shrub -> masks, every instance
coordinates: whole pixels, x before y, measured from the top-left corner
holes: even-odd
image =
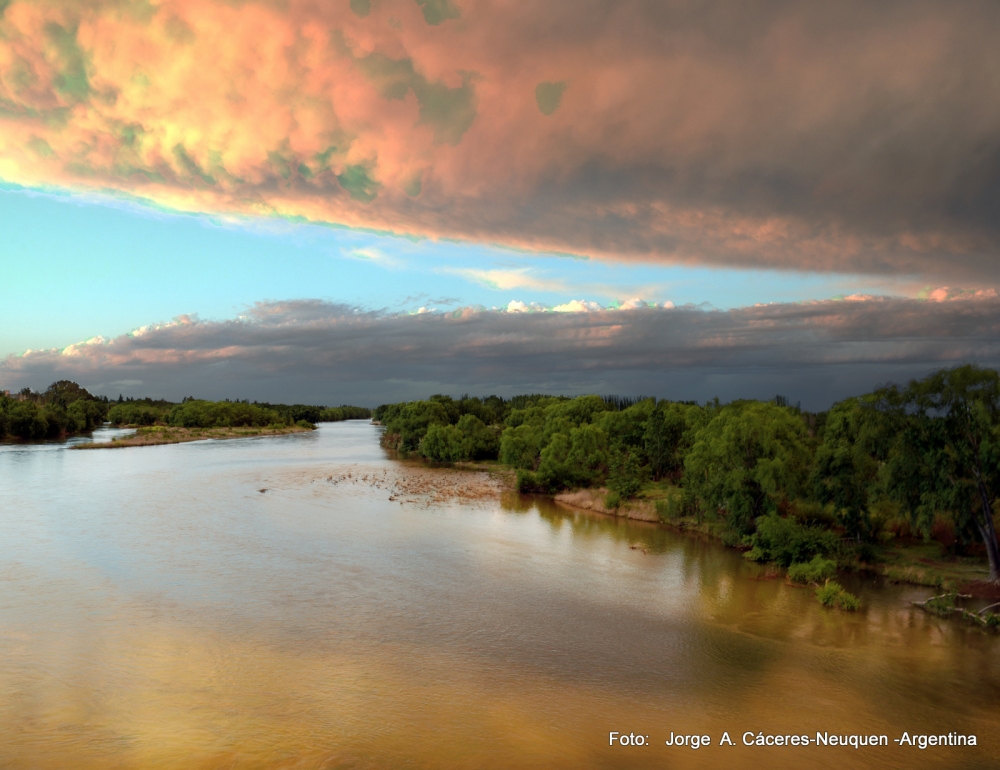
[[[616,491],[610,491],[605,495],[604,502],[605,509],[616,509],[620,507],[622,500],[621,495]]]
[[[854,611],[860,608],[860,600],[854,595],[848,592],[838,583],[832,580],[827,580],[825,584],[816,590],[816,596],[820,603],[827,607],[834,607],[849,611]]]
[[[828,528],[835,526],[839,521],[832,505],[824,505],[816,501],[802,500],[795,500],[789,505],[790,513],[798,523],[808,526],[818,526]]]
[[[679,518],[689,512],[692,506],[692,502],[683,489],[673,488],[666,491],[668,495],[665,499],[656,500],[654,504],[658,517],[662,521],[667,521]]]
[[[816,583],[831,578],[835,572],[836,564],[833,560],[825,559],[817,554],[810,562],[792,564],[788,569],[788,578],[797,583]]]
[[[308,421],[303,419],[304,420],[299,420],[295,423],[298,427],[310,430],[316,430],[316,425]]]
[[[518,469],[516,473],[516,483],[518,492],[525,494],[540,492],[545,490],[539,482],[535,474],[531,471],[523,469]]]
[[[781,518],[774,513],[757,519],[757,531],[749,538],[752,549],[748,557],[755,560],[774,562],[787,568],[791,564],[804,562],[819,554],[829,554],[836,550],[838,543],[835,534],[819,528],[804,526],[790,519]]]

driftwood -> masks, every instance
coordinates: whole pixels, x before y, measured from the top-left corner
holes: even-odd
[[[972,599],[972,594],[945,593],[940,595],[931,597],[924,601],[911,601],[911,605],[919,607],[925,611],[942,617],[957,616],[982,628],[988,628],[992,626],[985,614],[995,607],[1000,607],[1000,602],[986,607],[978,613],[974,613],[964,608],[955,606],[943,606],[939,604],[932,604],[932,602],[949,599],[953,602],[958,599]]]

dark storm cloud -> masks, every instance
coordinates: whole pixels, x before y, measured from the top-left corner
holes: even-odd
[[[1000,299],[981,295],[977,298],[936,301],[880,299],[758,306],[723,312],[684,308],[653,308],[571,313],[517,313],[465,310],[444,314],[392,315],[314,301],[259,304],[239,319],[217,322],[186,317],[109,340],[96,339],[60,350],[34,351],[2,361],[0,377],[7,388],[40,387],[65,376],[101,392],[158,395],[176,399],[183,395],[374,405],[383,401],[425,397],[431,393],[612,392],[690,399],[788,396],[814,409],[888,381],[901,381],[939,367],[969,361],[990,365],[1000,364]]]

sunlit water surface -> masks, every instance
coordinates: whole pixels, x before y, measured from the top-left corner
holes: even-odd
[[[584,768],[589,767],[1000,768],[1000,645],[994,636],[926,616],[908,605],[926,590],[852,582],[866,607],[856,615],[822,609],[807,590],[764,579],[735,552],[660,528],[560,510],[550,502],[516,497],[439,503],[413,496],[398,498],[366,479],[426,471],[388,459],[377,445],[377,427],[354,422],[323,426],[313,434],[120,450],[68,451],[66,444],[2,445],[0,458],[0,768]],[[819,729],[843,734],[976,733],[978,749],[718,747],[723,730],[740,743],[743,732],[814,734]],[[709,734],[714,745],[696,750],[663,746],[671,732]],[[611,730],[649,736],[650,747],[608,747]]]

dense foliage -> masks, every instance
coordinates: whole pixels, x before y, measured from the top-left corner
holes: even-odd
[[[827,557],[848,551],[861,560],[874,559],[880,542],[897,534],[934,535],[954,553],[985,552],[990,562],[990,580],[1000,580],[1000,557],[993,511],[1000,493],[1000,376],[994,371],[969,365],[942,371],[902,388],[893,386],[838,403],[826,413],[809,414],[783,399],[700,404],[587,395],[574,398],[527,395],[510,399],[434,396],[427,400],[379,406],[372,416],[384,425],[383,445],[438,461],[495,460],[515,470],[521,491],[547,491],[605,485],[615,502],[670,487],[672,494],[659,500],[656,509],[666,516],[691,514],[714,524],[725,541],[748,548],[748,557],[785,565],[813,565],[796,569],[799,576],[828,577]]]
[[[27,389],[23,390],[15,397],[0,395],[0,437],[9,436],[24,439],[43,439],[90,431],[104,422],[109,406],[107,399],[94,396],[74,382],[62,380],[52,384],[45,392],[37,393]]]
[[[229,427],[257,427],[313,424],[317,423],[370,418],[371,409],[346,405],[330,408],[324,406],[275,404],[228,400],[216,402],[187,398],[178,404],[163,400],[123,398],[113,402],[105,397],[95,397],[76,383],[63,380],[52,384],[44,393],[38,393],[25,389],[15,396],[0,395],[0,438],[40,439],[53,438],[91,431],[106,422],[116,426],[140,427],[154,425],[196,428]]]

